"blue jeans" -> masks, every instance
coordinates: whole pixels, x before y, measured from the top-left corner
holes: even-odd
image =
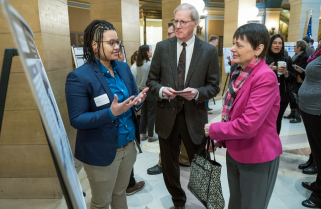
[[[207,100],[206,103],[206,107],[209,108],[209,100]]]

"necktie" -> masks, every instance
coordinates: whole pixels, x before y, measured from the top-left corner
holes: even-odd
[[[183,49],[180,55],[179,59],[178,68],[177,66],[178,80],[178,90],[180,91],[184,89],[185,78],[185,74],[186,58],[186,48],[184,48],[188,45],[184,42],[182,43]],[[180,112],[181,111],[183,107],[183,103],[184,99],[182,97],[178,96],[178,112]]]

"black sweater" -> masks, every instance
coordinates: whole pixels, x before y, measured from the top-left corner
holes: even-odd
[[[293,84],[294,80],[296,82],[295,70],[292,65],[293,65],[292,59],[287,55],[284,53],[275,54],[269,50],[266,57],[266,62],[269,66],[270,65],[274,62],[274,66],[277,66],[277,62],[280,61],[284,61],[286,62],[286,66],[289,73],[289,75],[287,78],[283,75],[277,75],[277,71],[274,71],[277,77],[279,85],[280,94],[281,98],[281,102],[289,102],[290,100],[290,92],[288,83],[289,84]]]

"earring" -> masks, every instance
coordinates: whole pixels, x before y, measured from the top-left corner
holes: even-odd
[[[256,62],[258,62],[258,56],[256,56]]]

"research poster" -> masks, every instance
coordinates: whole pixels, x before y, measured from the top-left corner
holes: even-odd
[[[34,34],[30,27],[14,8],[5,0],[1,0],[1,6],[10,27],[25,73],[34,98],[36,102],[48,139],[48,145],[52,148],[53,156],[56,160],[64,183],[73,208],[82,209],[86,209],[86,206],[78,176],[76,171],[72,153],[69,142],[57,104],[53,93],[45,70],[34,41]]]
[[[230,48],[223,48],[223,53],[224,65],[225,73],[228,73],[226,74],[230,73],[230,68],[232,67],[228,64],[229,60],[227,58],[229,55],[231,60],[232,60],[232,56],[233,54],[230,50],[232,49]]]

